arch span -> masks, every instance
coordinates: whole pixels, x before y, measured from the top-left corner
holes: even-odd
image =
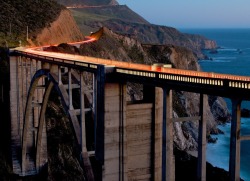
[[[58,94],[61,98],[63,107],[69,118],[71,123],[72,123],[75,135],[74,135],[77,139],[79,145],[80,139],[78,134],[80,130],[80,126],[78,121],[73,121],[74,117],[70,111],[68,101],[67,95],[68,97],[67,92],[63,85],[60,85],[57,76],[48,70],[42,69],[36,72],[31,81],[30,87],[28,93],[27,101],[25,110],[23,126],[22,143],[22,151],[21,156],[22,154],[21,160],[22,162],[21,167],[23,175],[28,171],[34,168],[36,172],[39,172],[43,164],[41,161],[42,154],[42,150],[44,150],[42,143],[43,134],[44,130],[44,124],[45,116],[47,105],[52,88],[54,87]],[[45,91],[43,95],[43,101],[41,105],[39,116],[39,120],[38,124],[37,133],[34,135],[32,125],[33,124],[32,111],[33,102],[35,94],[35,91],[38,86],[39,81],[43,78],[47,78]],[[29,150],[33,150],[33,154],[29,154]],[[36,139],[31,138],[34,136]]]

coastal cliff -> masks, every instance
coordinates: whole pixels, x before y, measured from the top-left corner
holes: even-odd
[[[200,70],[196,57],[193,52],[186,48],[172,45],[155,45],[143,44],[139,41],[130,37],[115,33],[106,28],[102,28],[98,33],[101,34],[100,39],[95,42],[87,44],[83,44],[77,52],[71,48],[72,53],[80,53],[81,55],[97,57],[118,60],[129,62],[149,64],[157,63],[172,64],[173,68],[195,70]],[[198,130],[198,121],[191,121],[193,122],[174,123],[174,143],[176,147],[181,150],[197,150]],[[173,117],[190,117],[199,115],[199,94],[179,91],[173,91],[173,104],[174,108]],[[210,97],[206,96],[205,98],[207,122],[207,131],[208,135],[211,133],[217,133],[219,132],[216,127],[220,122],[225,122],[230,116],[229,112],[223,100],[216,97]],[[128,101],[133,101],[142,99],[142,86],[137,84],[128,83],[127,92],[129,98]]]
[[[170,44],[178,46],[182,46],[187,48],[193,51],[199,59],[203,59],[205,57],[201,50],[204,49],[213,49],[217,47],[216,42],[199,35],[195,35],[182,33],[176,29],[171,27],[165,26],[155,25],[150,23],[142,17],[134,12],[128,7],[125,5],[118,5],[114,6],[106,6],[92,7],[76,8],[70,9],[79,27],[84,34],[88,34],[96,31],[102,27],[106,27],[114,32],[125,35],[138,40],[144,44],[152,44],[161,45]]]
[[[89,26],[98,27],[106,27],[110,29],[115,32],[129,36],[137,39],[141,42],[145,44],[149,43],[150,44],[155,44],[162,45],[169,44],[184,47],[189,49],[193,51],[199,59],[205,58],[201,50],[204,49],[213,49],[217,47],[216,41],[211,40],[199,35],[195,35],[182,33],[176,29],[171,27],[155,25],[151,24],[143,24],[139,23],[117,20],[111,19],[113,20],[109,20],[101,22],[91,22]]]

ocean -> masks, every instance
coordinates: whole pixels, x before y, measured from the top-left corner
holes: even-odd
[[[219,47],[220,47],[215,54],[211,53],[208,49],[203,52],[210,58],[205,60],[200,60],[199,63],[203,71],[222,73],[239,75],[243,75],[250,76],[250,29],[180,29],[181,32],[193,34],[199,34],[216,41]],[[229,122],[225,125],[218,126],[226,134],[222,135],[214,135],[212,136],[218,138],[217,144],[208,144],[207,149],[207,161],[211,163],[214,166],[229,170],[229,148],[230,132],[231,126]],[[241,141],[241,170],[240,174],[242,178],[246,181],[250,181],[250,141]],[[241,135],[250,135],[250,118],[241,118]],[[242,108],[250,109],[250,102],[243,101]],[[229,110],[231,109],[231,103],[229,99],[224,99],[227,103]]]

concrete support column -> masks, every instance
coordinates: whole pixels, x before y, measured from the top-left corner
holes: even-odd
[[[198,157],[197,174],[197,180],[200,181],[205,181],[206,179],[206,119],[205,106],[204,95],[202,94],[200,94],[200,114],[198,138]]]
[[[27,95],[29,86],[28,79],[29,75],[28,77],[28,67],[29,69],[28,64],[28,59],[25,57],[23,57],[24,69],[24,79],[25,83],[24,88],[24,96],[26,99]],[[24,98],[24,109],[26,105],[26,100]]]
[[[48,69],[49,71],[50,67],[50,64],[46,62],[41,62],[41,68],[44,69]]]
[[[175,179],[175,166],[173,152],[173,131],[172,112],[172,91],[168,89],[164,88],[163,91],[163,116],[162,135],[162,181],[174,181]]]
[[[68,92],[69,96],[69,110],[73,110],[74,108],[73,109],[72,95],[72,79],[71,68],[69,68],[68,71],[68,90],[69,94]]]
[[[156,158],[155,157],[156,135],[156,106],[157,102],[155,102],[156,97],[156,88],[152,86],[143,85],[143,102],[148,103],[152,103],[152,112],[151,129],[151,133],[150,148],[151,146],[150,154],[151,152],[150,159],[151,164],[150,167],[151,177],[154,178],[155,178],[155,174],[157,171],[155,165],[156,164],[155,162]],[[157,149],[160,149],[158,146]]]
[[[80,108],[81,124],[81,146],[82,150],[86,149],[86,136],[85,119],[85,109],[84,92],[84,84],[85,86],[84,81],[83,72],[80,72]]]
[[[155,160],[154,167],[154,181],[162,180],[162,124],[163,106],[162,102],[163,98],[163,90],[160,88],[155,88],[155,128],[154,134],[155,134],[154,142],[155,146],[155,155],[154,162]]]
[[[85,117],[85,104],[84,95],[85,97],[84,88],[84,84],[85,86],[84,80],[84,76],[83,72],[80,72],[80,114],[81,134],[81,149],[82,153],[83,163],[87,177],[87,180],[94,181],[94,175],[92,171],[91,162],[90,164],[89,156],[87,151],[86,140],[86,134]]]
[[[24,64],[23,59],[24,58],[20,57],[20,72],[21,76],[19,77],[21,77],[20,84],[21,85],[20,90],[20,95],[21,99],[20,100],[21,105],[20,107],[21,115],[23,118],[25,105],[24,102],[23,97],[25,97],[24,94]]]
[[[229,168],[230,180],[233,181],[239,181],[240,179],[240,128],[241,120],[240,122],[241,116],[241,100],[239,99],[232,99],[232,113],[231,128],[230,147],[230,153]]]
[[[58,75],[59,74],[59,70],[58,65],[52,64],[50,66],[50,72],[55,74]]]
[[[95,116],[96,104],[96,99],[97,95],[96,94],[97,90],[96,92],[97,88],[96,76],[94,73],[92,79],[93,82],[92,85],[93,83],[92,87],[93,91],[92,98],[92,109]]]
[[[128,162],[127,157],[128,154],[127,149],[127,132],[126,127],[127,123],[126,118],[126,95],[127,93],[126,84],[120,84],[119,87],[119,95],[118,93],[119,100],[118,105],[119,103],[119,111],[118,109],[119,115],[119,179],[120,181],[124,181],[128,180],[128,176],[127,174],[128,170],[127,165]],[[106,121],[106,116],[105,119]],[[109,126],[110,128],[110,125]]]
[[[33,59],[30,59],[30,80],[32,80],[34,73]]]
[[[40,60],[39,62],[37,59],[37,63],[36,66],[37,70],[41,69],[42,68],[42,64]]]
[[[21,76],[20,73],[21,59],[20,57],[16,57],[15,56],[16,60],[15,64],[16,66],[16,71],[15,71],[12,70],[15,70],[10,67],[10,76],[12,73],[13,72],[11,71],[15,72],[16,78],[15,76],[16,80],[15,78],[16,84],[16,92],[17,90],[16,94],[17,108],[18,124],[17,122],[18,128],[18,135],[22,134],[21,133],[20,127],[21,124],[22,104],[20,90],[20,80]],[[10,62],[10,63],[14,64],[13,57],[11,57]],[[12,81],[14,80],[10,80],[12,85],[13,82]]]
[[[97,104],[95,114],[96,114],[95,119],[96,119],[95,124],[95,142],[96,148],[95,152],[96,158],[101,164],[104,164],[104,121],[104,110],[105,102],[104,104],[105,88],[105,67],[103,66],[98,66],[98,69],[96,77],[96,83],[97,87],[96,91],[97,93],[96,100]]]
[[[58,66],[58,81],[59,85],[62,85],[62,81],[61,70],[61,66]]]
[[[21,138],[20,133],[21,135],[20,126],[20,122],[22,118],[20,114],[20,99],[21,97],[19,93],[19,89],[20,72],[20,66],[21,60],[20,62],[20,57],[12,56],[10,58],[10,108],[11,128],[11,143],[12,161],[12,165],[13,171],[16,175],[21,173],[21,167],[18,155],[21,153],[19,152],[21,145]]]
[[[129,152],[127,149],[128,145],[127,140],[127,134],[128,128],[132,128],[132,125],[127,125],[126,114],[126,85],[117,83],[105,83],[105,95],[104,102],[105,100],[104,115],[105,120],[104,125],[104,162],[103,177],[103,181],[117,180],[121,181],[125,181],[129,180],[128,177],[128,172],[130,171],[127,167],[127,165],[133,163],[133,167],[139,160],[135,161],[135,156],[131,155],[130,161],[128,157]],[[130,136],[140,133],[131,132]],[[134,148],[137,145],[134,143]]]

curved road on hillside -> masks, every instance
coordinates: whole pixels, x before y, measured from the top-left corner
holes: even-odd
[[[233,80],[248,82],[250,82],[250,77],[244,76],[232,75],[226,74],[222,74],[210,72],[204,72],[188,70],[177,69],[165,67],[163,67],[165,66],[160,64],[151,66],[142,64],[131,63],[114,60],[113,60],[91,57],[62,53],[50,52],[43,51],[43,47],[49,47],[50,45],[47,46],[28,48],[16,48],[15,50],[28,53],[35,55],[37,55],[55,58],[65,59],[87,63],[102,64],[102,65],[113,66],[120,68],[127,68],[133,70],[138,70],[154,72],[158,72],[178,75],[182,75],[195,77],[208,78],[226,79]],[[81,44],[85,44],[90,43],[96,41],[96,39],[92,37],[86,37],[86,40],[81,41],[77,42],[68,43],[68,44],[76,46],[80,46]]]

